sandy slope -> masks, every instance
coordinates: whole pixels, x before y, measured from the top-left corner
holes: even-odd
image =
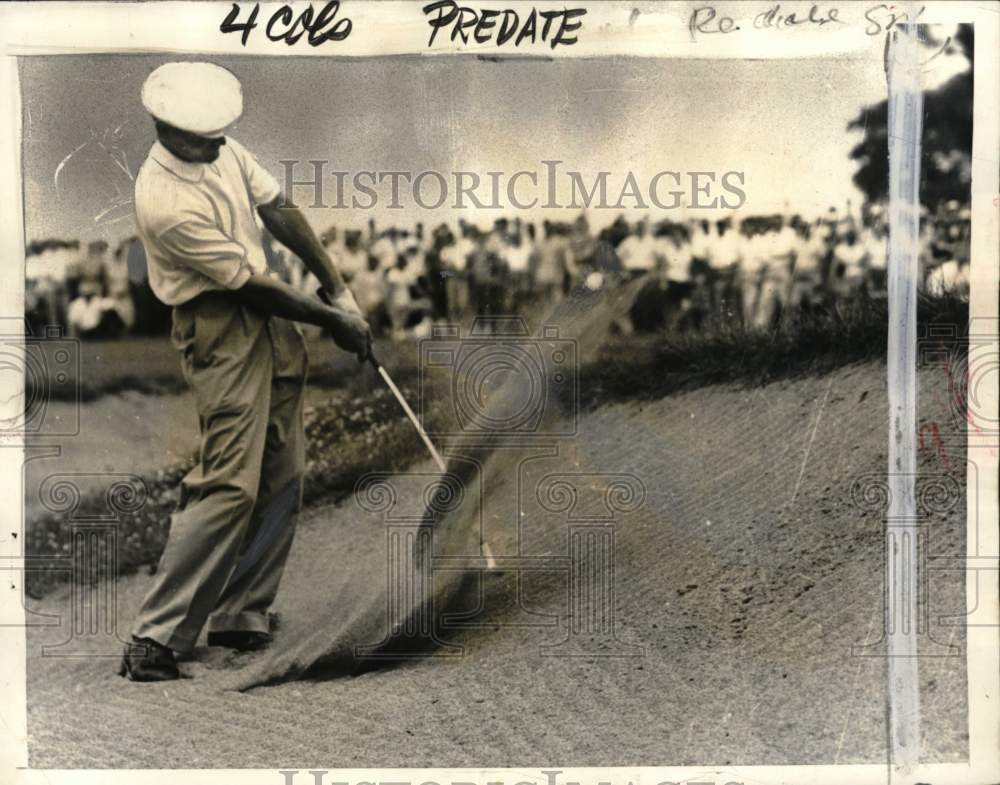
[[[482,511],[484,532],[498,555],[520,553],[555,560],[567,554],[567,515],[539,512],[551,474],[575,474],[579,499],[573,514],[591,519],[604,511],[598,473],[638,477],[645,494],[641,507],[615,516],[615,641],[585,634],[584,656],[545,656],[567,633],[567,572],[561,568],[522,573],[520,603],[514,573],[473,578],[462,600],[467,617],[442,635],[462,656],[424,658],[346,678],[335,674],[237,693],[225,689],[266,669],[316,629],[320,616],[333,638],[373,612],[384,627],[385,538],[384,514],[348,504],[311,511],[298,536],[278,606],[283,618],[273,654],[234,656],[203,648],[182,668],[192,679],[162,686],[134,685],[116,677],[114,657],[41,657],[41,646],[65,640],[68,627],[36,627],[29,632],[29,726],[32,767],[262,767],[590,765],[871,762],[885,760],[884,659],[851,657],[849,645],[880,637],[882,521],[852,504],[850,489],[858,476],[886,471],[884,365],[870,364],[754,390],[713,386],[656,402],[614,404],[582,417],[577,440],[493,479]],[[924,759],[956,761],[966,757],[964,656],[923,662]],[[954,497],[955,506],[929,523],[932,555],[964,553],[964,499]],[[950,427],[942,376],[921,372],[920,419]],[[939,572],[930,587],[934,616],[958,611],[964,600],[963,576]],[[963,459],[928,444],[920,459],[924,474],[953,474],[964,494]],[[124,632],[148,579],[132,575],[117,582],[119,627]],[[32,607],[68,619],[67,596],[52,596]],[[116,653],[115,641],[94,636],[82,644],[91,654]],[[960,646],[965,638],[958,628],[934,628],[934,634]]]

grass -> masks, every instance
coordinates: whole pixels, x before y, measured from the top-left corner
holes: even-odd
[[[58,367],[67,374],[65,380],[55,385],[50,378],[43,381],[48,388],[47,400],[76,401],[77,395],[82,402],[94,401],[104,396],[130,391],[153,395],[181,393],[188,388],[181,371],[180,358],[167,337],[144,337],[109,341],[72,342],[80,361]],[[349,386],[348,379],[357,376],[355,361],[342,351],[332,349],[329,339],[317,338],[307,340],[307,349],[313,361],[310,368],[310,384],[326,389],[342,389]],[[33,380],[29,375],[25,381],[30,385]],[[26,398],[34,400],[30,393]]]
[[[68,373],[65,382],[57,385],[50,382],[49,397],[53,400],[75,400],[77,393],[82,401],[91,401],[103,396],[131,390],[149,394],[165,394],[182,392],[186,386],[181,373],[177,351],[172,347],[168,338],[127,338],[122,340],[93,342],[73,341],[80,361],[65,368]]]
[[[580,402],[593,406],[613,399],[652,399],[711,384],[730,383],[758,386],[780,379],[822,373],[856,362],[886,359],[889,310],[885,301],[858,300],[841,304],[837,311],[797,316],[770,330],[750,330],[738,325],[698,334],[632,336],[608,341],[596,359],[580,369]],[[925,329],[930,325],[951,325],[959,337],[968,330],[968,303],[954,296],[933,298],[921,297],[918,302],[918,329]]]

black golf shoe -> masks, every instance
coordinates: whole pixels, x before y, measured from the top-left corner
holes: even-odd
[[[138,682],[152,682],[176,680],[180,675],[172,650],[148,638],[133,638],[131,643],[126,644],[119,669],[119,675]]]

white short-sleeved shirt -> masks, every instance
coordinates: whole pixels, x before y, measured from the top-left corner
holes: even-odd
[[[816,274],[821,272],[822,264],[827,248],[826,239],[815,229],[808,239],[804,241],[795,259],[795,273]]]
[[[647,233],[641,237],[637,235],[630,235],[623,240],[618,247],[617,252],[625,270],[636,271],[648,271],[654,268],[658,250],[656,238]]]
[[[867,230],[862,237],[862,241],[869,257],[869,266],[873,269],[886,270],[887,266],[888,246],[886,237],[877,235],[873,232]]]
[[[446,247],[442,251],[442,260],[450,271],[457,272],[461,272],[466,269],[468,262],[468,257],[475,251],[475,244],[468,238],[463,236],[458,238],[454,244]]]
[[[154,144],[136,179],[135,204],[138,231],[146,252],[150,286],[157,297],[167,305],[179,305],[206,291],[240,288],[254,274],[266,274],[267,266],[256,211],[256,206],[271,202],[281,193],[279,184],[242,145],[228,137],[215,162],[208,164],[186,162],[173,155],[159,141]]]
[[[691,254],[693,258],[706,260],[710,266],[714,266],[712,262],[712,257],[717,238],[712,231],[703,231],[700,227],[691,234],[690,244]]]
[[[528,271],[530,262],[531,249],[527,241],[522,240],[519,246],[507,246],[504,251],[510,272],[521,273]]]
[[[691,276],[690,272],[693,258],[692,248],[690,242],[686,240],[670,240],[661,237],[657,242],[657,249],[656,256],[665,260],[666,266],[666,277],[669,282],[684,283],[690,281]]]
[[[709,259],[711,266],[716,269],[723,269],[732,265],[738,264],[741,260],[742,245],[740,235],[734,230],[730,229],[721,235],[717,235]]]
[[[386,271],[385,278],[388,292],[387,297],[389,308],[403,308],[411,303],[410,286],[412,280],[409,271],[393,267]]]
[[[379,266],[383,271],[391,269],[395,267],[397,263],[399,254],[399,249],[396,243],[392,238],[385,236],[375,241],[369,249],[369,254],[379,260]]]
[[[783,274],[787,271],[785,264],[796,251],[799,243],[796,233],[789,227],[785,227],[778,231],[770,230],[762,234],[756,234],[747,241],[743,250],[743,263],[745,271],[758,271],[766,267],[770,273]]]
[[[756,273],[765,265],[765,255],[762,246],[762,234],[755,234],[748,236],[740,234],[740,255],[743,273]]]

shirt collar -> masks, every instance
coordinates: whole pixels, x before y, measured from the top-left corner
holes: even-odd
[[[150,157],[157,163],[179,178],[188,182],[195,183],[200,182],[203,177],[206,164],[184,161],[169,151],[160,141],[156,141],[150,152]]]

